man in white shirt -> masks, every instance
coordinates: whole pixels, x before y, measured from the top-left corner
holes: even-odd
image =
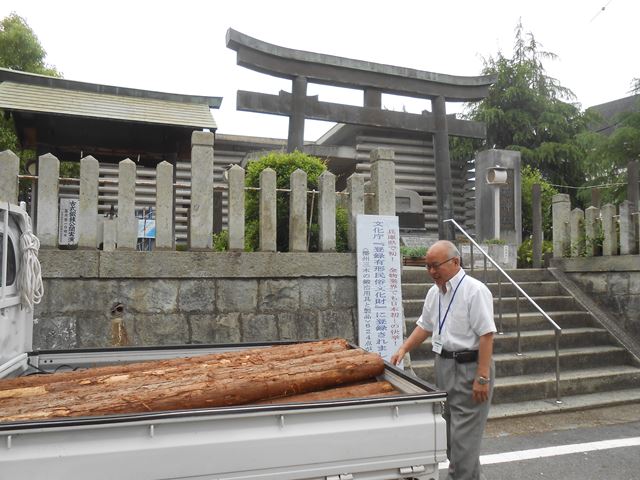
[[[467,275],[460,265],[461,259],[459,252],[453,243],[442,239],[431,246],[426,255],[427,269],[435,283],[427,293],[421,315],[413,332],[391,358],[392,364],[398,364],[406,354],[421,344],[431,335],[435,359],[436,385],[448,393],[447,401],[443,415],[447,424],[447,453],[450,462],[448,480],[476,480],[483,478],[479,460],[481,442],[488,414],[493,388],[495,368],[493,362],[493,336],[496,331],[493,314],[493,297],[487,287],[481,282]]]

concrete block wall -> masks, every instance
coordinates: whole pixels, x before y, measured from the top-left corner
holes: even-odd
[[[637,341],[640,341],[640,317],[638,313],[640,309],[640,255],[624,255],[584,258],[574,258],[554,259],[552,265],[560,269],[586,293],[594,300],[625,333]]]
[[[111,308],[120,302],[124,307],[124,323],[131,344],[138,346],[253,342],[343,337],[355,342],[357,317],[356,254],[342,253],[299,253],[129,252],[66,251],[42,250],[40,254],[45,290],[43,301],[35,308],[34,349],[73,349],[111,346]]]

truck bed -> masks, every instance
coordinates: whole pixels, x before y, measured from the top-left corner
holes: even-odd
[[[446,432],[440,409],[446,394],[388,364],[381,378],[393,384],[402,394],[389,397],[337,400],[333,401],[230,407],[24,422],[0,423],[0,478],[25,479],[85,478],[102,479],[225,479],[298,480],[325,479],[334,480],[363,479],[376,480],[406,478],[438,479],[437,463],[446,460]],[[165,347],[35,352],[28,355],[23,369],[26,375],[37,370],[54,371],[169,358],[273,345],[269,344]]]

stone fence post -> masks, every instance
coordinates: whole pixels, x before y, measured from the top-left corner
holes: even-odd
[[[228,171],[228,213],[229,251],[244,251],[245,235],[245,170],[238,165],[233,165]]]
[[[156,231],[155,248],[159,250],[174,250],[175,246],[174,223],[174,199],[173,176],[174,167],[168,161],[163,161],[156,167],[156,210],[155,217]]]
[[[352,174],[347,181],[348,207],[348,245],[349,251],[354,252],[356,251],[357,241],[357,227],[356,220],[358,215],[364,214],[365,210],[364,191],[364,177],[359,174]]]
[[[633,242],[632,247],[632,253],[640,253],[637,242],[640,238],[640,234],[638,230],[640,227],[640,217],[638,213],[640,210],[640,194],[639,171],[640,162],[636,160],[628,162],[628,183],[627,198],[630,203],[630,207],[631,223],[630,228],[633,233],[632,238]]]
[[[9,150],[6,150],[0,153],[0,201],[7,202],[14,204],[18,204],[18,196],[19,190],[18,185],[19,163],[19,157]]]
[[[136,164],[128,158],[119,162],[118,174],[117,239],[117,249],[122,250],[135,250],[137,242],[138,224],[135,214],[136,167]]]
[[[371,191],[374,195],[374,213],[380,215],[395,215],[395,174],[394,153],[392,149],[376,148],[370,152],[371,170]]]
[[[213,220],[214,209],[213,204],[214,166],[214,136],[213,132],[193,131],[191,139],[192,146],[191,153],[191,194],[189,231],[190,249],[199,250],[207,250],[212,248]]]
[[[552,220],[553,224],[552,228],[553,242],[553,258],[562,258],[566,250],[570,246],[569,233],[570,209],[570,198],[568,194],[557,194],[552,197]]]
[[[78,246],[82,249],[96,249],[99,242],[97,237],[98,225],[98,194],[99,172],[99,161],[90,155],[81,159],[80,164],[80,181],[79,198],[78,221]]]
[[[601,208],[602,226],[604,235],[603,246],[603,256],[617,255],[618,251],[618,247],[616,225],[616,207],[611,204],[606,204]]]
[[[588,257],[594,256],[596,252],[596,247],[595,243],[599,233],[599,226],[598,226],[600,211],[598,207],[590,206],[585,211],[585,252]]]
[[[277,221],[276,184],[277,176],[275,170],[266,167],[260,174],[259,217],[259,233],[260,251],[267,252],[273,252],[277,251]]]
[[[540,268],[542,265],[541,258],[542,260],[542,246],[543,242],[542,219],[541,194],[541,188],[540,184],[534,184],[532,188],[532,258],[533,268]]]
[[[289,221],[289,252],[307,252],[307,173],[301,169],[297,169],[290,175],[290,185],[291,189],[290,196],[289,212],[290,216]]]
[[[331,252],[336,250],[336,203],[335,180],[335,175],[328,171],[324,171],[320,176],[319,181],[318,217],[319,229],[319,252]]]
[[[570,218],[570,238],[571,256],[574,257],[580,256],[584,249],[584,238],[582,234],[584,230],[583,226],[585,217],[583,209],[576,208],[571,211]]]
[[[58,159],[50,153],[39,157],[38,170],[37,200],[36,219],[36,227],[35,232],[39,239],[42,247],[58,248],[59,200],[59,169],[60,163]]]
[[[630,201],[626,200],[619,205],[619,224],[620,246],[620,255],[636,254],[636,231],[634,221],[632,205]]]

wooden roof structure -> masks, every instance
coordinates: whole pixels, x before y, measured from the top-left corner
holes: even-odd
[[[127,157],[137,160],[148,166],[152,166],[163,160],[172,161],[189,158],[191,133],[195,130],[216,130],[217,126],[209,109],[220,107],[223,98],[175,94],[81,82],[21,72],[0,68],[0,109],[12,116],[15,122],[17,134],[22,147],[36,150],[38,154],[52,153],[62,160],[78,160],[83,156],[91,154],[102,161],[109,160],[119,161]]]

